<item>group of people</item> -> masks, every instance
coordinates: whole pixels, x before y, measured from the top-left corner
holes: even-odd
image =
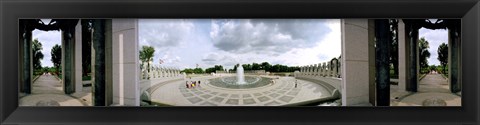
[[[200,87],[201,81],[196,82],[198,81],[186,81],[186,88],[193,88],[197,86],[198,87]]]

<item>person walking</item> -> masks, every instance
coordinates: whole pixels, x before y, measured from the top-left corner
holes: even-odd
[[[298,80],[295,80],[295,88],[297,88],[297,84]]]

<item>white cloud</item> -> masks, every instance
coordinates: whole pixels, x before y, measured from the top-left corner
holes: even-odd
[[[187,42],[185,36],[189,36],[192,32],[195,27],[194,27],[193,23],[187,20],[182,20],[178,19],[174,20],[168,19],[140,19],[139,22],[139,33],[141,36],[139,39],[142,45],[146,45],[155,46],[161,49],[178,46]]]
[[[310,47],[315,44],[316,40],[332,30],[324,24],[325,20],[305,19],[292,20],[288,19],[240,19],[238,20],[212,20],[210,36],[213,42],[214,46],[224,51],[240,54],[254,51],[257,53],[266,53],[272,55],[276,55],[287,52],[295,48],[301,48]]]

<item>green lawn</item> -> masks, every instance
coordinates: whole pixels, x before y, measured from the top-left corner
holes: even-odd
[[[86,81],[91,80],[91,76],[82,76],[82,81]]]

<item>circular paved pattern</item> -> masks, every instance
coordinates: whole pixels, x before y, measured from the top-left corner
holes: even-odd
[[[275,106],[298,102],[327,97],[332,95],[327,90],[320,85],[307,81],[299,80],[296,89],[295,86],[295,79],[292,77],[283,77],[279,79],[275,79],[276,83],[257,88],[247,89],[231,89],[216,87],[208,84],[208,78],[200,78],[194,80],[201,80],[201,86],[193,88],[186,88],[185,81],[182,81],[173,83],[169,83],[152,92],[152,101],[155,101],[168,104],[182,106]],[[169,87],[175,86],[175,88],[171,88]]]
[[[66,95],[54,94],[31,94],[33,95],[28,95],[24,97],[20,98],[19,103],[20,106],[86,106],[81,101],[72,97]]]
[[[42,101],[37,102],[36,106],[60,106],[60,104],[58,102],[53,100],[45,101],[42,100]]]
[[[440,99],[436,98],[432,98],[434,99],[427,99],[423,101],[423,106],[445,106],[447,105],[445,100]]]
[[[430,93],[416,93],[412,95],[405,97],[398,102],[398,106],[441,106],[439,105],[448,106],[461,106],[461,98],[457,95],[449,93],[442,93],[436,92],[432,92]],[[444,102],[445,104],[443,105],[442,103]]]
[[[271,78],[268,78],[256,76],[245,76],[245,84],[237,84],[236,81],[236,77],[234,76],[230,76],[228,77],[222,77],[210,79],[207,81],[211,84],[208,85],[211,85],[223,88],[236,89],[244,89],[261,87],[266,85],[270,84],[270,82]]]

